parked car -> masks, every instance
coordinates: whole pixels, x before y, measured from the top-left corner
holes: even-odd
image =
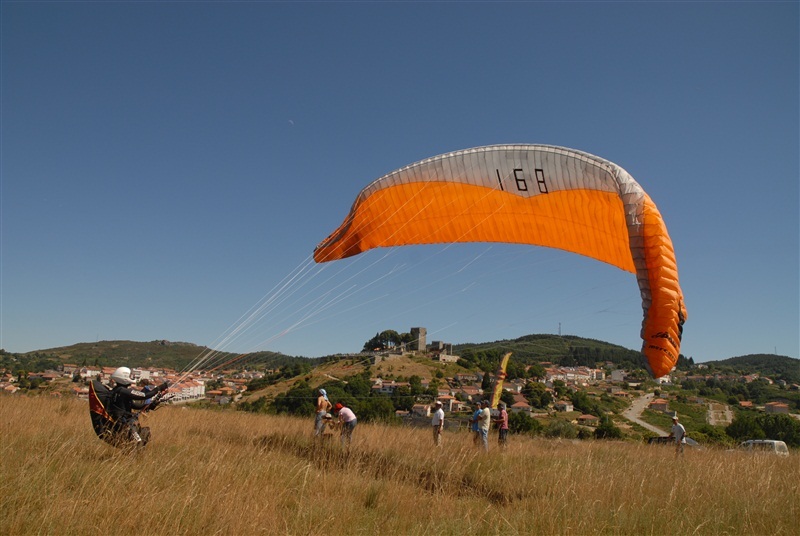
[[[741,442],[738,449],[754,452],[760,452],[774,454],[781,456],[789,456],[789,451],[787,445],[782,441],[776,440],[760,439],[758,440],[748,440]]]

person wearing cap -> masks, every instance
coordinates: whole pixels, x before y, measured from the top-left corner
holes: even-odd
[[[473,444],[477,447],[480,439],[479,418],[481,414],[481,404],[477,402],[474,406],[474,411],[470,420],[469,421],[473,435]]]
[[[433,439],[435,447],[441,447],[443,426],[444,422],[444,412],[442,406],[442,402],[437,400],[434,404],[435,410],[431,421],[433,429]]]
[[[487,453],[489,450],[488,439],[488,435],[491,419],[491,414],[488,400],[483,400],[481,403],[481,409],[478,418],[478,428],[483,448]]]
[[[341,427],[341,443],[343,447],[349,447],[352,439],[352,434],[357,423],[357,419],[354,413],[351,409],[346,407],[340,403],[335,404],[335,411],[338,415],[338,420]]]
[[[332,405],[329,400],[325,389],[321,388],[317,391],[319,395],[316,404],[316,409],[314,431],[314,436],[320,436],[324,431],[326,423],[324,419],[325,415],[329,413],[332,408]]]
[[[684,450],[684,446],[686,442],[686,434],[684,426],[680,423],[677,415],[672,416],[672,426],[670,435],[668,437],[675,439],[676,445],[676,456],[683,454]]]
[[[494,420],[495,424],[498,425],[498,443],[500,447],[505,447],[507,443],[508,429],[509,431],[508,422],[508,414],[506,409],[506,405],[503,401],[499,405],[500,412],[497,419]]]

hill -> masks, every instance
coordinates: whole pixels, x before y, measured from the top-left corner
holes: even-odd
[[[570,335],[531,334],[514,339],[479,343],[463,343],[454,345],[454,353],[463,357],[460,363],[465,369],[487,367],[492,370],[502,354],[511,351],[516,365],[527,365],[546,362],[567,366],[599,366],[609,361],[622,368],[633,369],[643,367],[643,356],[640,352],[607,342]],[[142,342],[120,340],[84,343],[17,354],[0,351],[0,366],[12,370],[43,371],[67,363],[100,366],[160,367],[183,370],[199,357],[209,352],[209,348],[190,343],[161,340]],[[732,357],[724,360],[703,362],[709,369],[767,376],[793,383],[800,383],[800,360],[789,357],[770,354],[757,354]],[[326,363],[343,362],[343,356],[330,356],[314,358],[291,356],[275,352],[264,351],[243,355],[227,352],[214,353],[213,366],[231,363],[231,367],[278,369],[290,366],[315,367]],[[420,373],[392,369],[392,364],[386,364],[381,372],[385,375],[408,376]],[[695,364],[691,361],[680,358],[678,369],[688,370]]]
[[[16,369],[22,368],[28,371],[39,371],[69,363],[81,366],[106,366],[159,367],[183,371],[199,358],[212,351],[207,347],[185,342],[175,342],[164,340],[144,342],[118,340],[116,341],[100,341],[92,343],[80,343],[69,346],[46,349],[19,354],[0,353],[0,366]],[[214,352],[213,359],[209,361],[207,366],[216,366],[234,361],[239,367],[244,364],[266,368],[279,368],[299,362],[317,364],[319,360],[288,356],[279,353],[266,351],[243,355],[227,352]]]
[[[256,381],[250,384],[251,391],[245,394],[250,402],[263,397],[272,400],[275,396],[285,393],[302,382],[313,388],[338,380],[347,383],[349,378],[363,375],[369,369],[372,376],[379,376],[385,380],[398,379],[407,379],[415,375],[424,380],[430,380],[435,377],[451,377],[468,369],[456,364],[443,364],[426,357],[409,355],[395,356],[374,365],[370,356],[354,355],[335,359],[328,358],[304,373],[289,377],[277,379],[267,378],[261,382]]]
[[[751,354],[729,358],[724,360],[705,363],[719,369],[728,369],[734,372],[750,374],[756,373],[775,379],[782,379],[791,383],[800,383],[800,360],[786,356],[782,356],[771,354]]]
[[[503,340],[485,343],[477,343],[459,344],[454,347],[454,352],[467,358],[474,355],[476,360],[483,354],[489,356],[512,352],[515,360],[526,365],[544,362],[550,362],[566,366],[593,366],[607,361],[620,365],[627,364],[632,367],[643,367],[644,357],[640,352],[602,341],[569,335],[532,334],[511,340]]]

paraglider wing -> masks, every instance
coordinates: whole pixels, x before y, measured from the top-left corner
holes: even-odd
[[[380,177],[360,192],[344,222],[314,250],[314,260],[325,262],[352,256],[372,248],[419,244],[466,242],[503,242],[552,247],[591,257],[636,274],[640,289],[644,314],[641,336],[650,371],[654,377],[663,376],[673,369],[678,359],[683,323],[686,317],[673,246],[658,209],[641,187],[626,171],[614,163],[581,151],[546,145],[496,145],[463,150],[427,159]]]
[[[507,352],[501,359],[501,361],[495,376],[495,384],[493,394],[491,401],[491,408],[496,409],[501,399],[503,388],[503,384],[506,377],[506,371],[511,352]]]

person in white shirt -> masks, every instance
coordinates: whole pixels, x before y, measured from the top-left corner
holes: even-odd
[[[483,400],[481,404],[482,409],[481,410],[478,419],[478,425],[479,433],[484,451],[489,452],[488,437],[488,433],[490,428],[491,418],[491,414],[488,400]]]
[[[433,437],[434,445],[441,448],[443,426],[444,422],[444,412],[442,408],[442,401],[435,401],[435,410],[432,417]]]
[[[683,454],[684,450],[684,446],[686,442],[686,434],[684,426],[679,423],[678,415],[674,415],[672,419],[672,427],[670,435],[668,437],[675,439],[676,445],[676,456]]]

